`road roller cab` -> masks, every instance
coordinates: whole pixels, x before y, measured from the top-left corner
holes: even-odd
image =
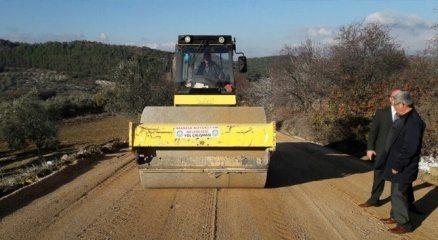
[[[180,35],[176,46],[175,57],[175,85],[174,106],[145,106],[139,123],[130,123],[129,132],[129,146],[135,153],[139,168],[142,185],[147,188],[192,187],[264,187],[271,153],[275,150],[275,122],[267,122],[265,112],[262,107],[238,107],[235,92],[236,86],[234,76],[235,69],[233,55],[236,51],[235,42],[230,35],[212,36]],[[246,72],[246,59],[243,55],[238,60],[237,67],[240,72]]]

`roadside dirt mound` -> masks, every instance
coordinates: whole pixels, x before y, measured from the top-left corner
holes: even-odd
[[[43,178],[52,173],[58,171],[68,165],[75,164],[79,161],[86,159],[91,160],[97,160],[101,158],[106,154],[115,152],[127,147],[127,143],[119,139],[114,139],[106,143],[98,145],[91,145],[83,147],[74,152],[55,152],[44,155],[42,160],[37,157],[33,157],[29,158],[29,164],[23,165],[16,169],[14,168],[2,171],[2,177],[0,181],[0,198],[5,196],[21,188],[39,181]],[[26,161],[26,159],[20,159],[20,161]],[[13,159],[9,160],[13,162]]]

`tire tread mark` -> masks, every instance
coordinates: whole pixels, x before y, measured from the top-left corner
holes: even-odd
[[[105,183],[111,181],[111,182],[115,181],[110,178],[116,177],[120,178],[120,176],[127,172],[130,169],[134,166],[134,159],[133,159],[122,165],[115,170],[113,174],[111,174],[100,181],[96,183],[96,185],[86,192],[82,194],[79,198],[75,199],[69,206],[67,206],[59,211],[53,218],[48,225],[48,226],[54,224],[63,214],[63,213],[67,211],[74,206],[79,202],[86,198],[89,194],[106,185]]]
[[[305,202],[310,204],[314,207],[313,208],[317,210],[316,213],[323,218],[326,223],[331,226],[331,228],[336,235],[339,239],[344,239],[345,237],[338,229],[338,227],[334,225],[332,221],[331,222],[329,216],[325,212],[319,204],[317,204],[309,192],[306,188],[300,185],[300,186],[297,187],[301,190],[303,196],[306,200]]]
[[[306,239],[304,232],[306,232],[298,225],[294,225],[291,229],[290,225],[293,225],[287,219],[287,217],[281,209],[281,203],[277,204],[272,203],[278,202],[278,198],[274,198],[270,193],[269,198],[264,199],[266,205],[269,209],[269,214],[274,224],[274,228],[279,234],[280,238],[285,240],[300,239]],[[297,229],[299,234],[297,235],[295,234]]]

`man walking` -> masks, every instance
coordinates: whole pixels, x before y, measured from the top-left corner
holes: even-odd
[[[414,102],[409,92],[401,91],[394,96],[394,107],[400,117],[393,125],[388,136],[385,146],[385,152],[384,157],[386,160],[386,165],[384,171],[384,178],[392,183],[391,188],[391,208],[390,217],[385,219],[380,219],[385,223],[395,223],[398,225],[388,231],[399,234],[413,231],[413,227],[410,220],[409,214],[410,196],[410,189],[418,174],[418,164],[420,159],[420,155],[425,124],[413,106]]]
[[[394,122],[398,117],[395,110],[394,105],[394,96],[401,91],[399,89],[395,89],[390,93],[389,100],[392,106],[377,110],[371,124],[368,138],[367,147],[367,155],[370,160],[374,158],[374,175],[372,188],[371,192],[371,196],[366,202],[358,205],[362,207],[366,207],[375,206],[379,204],[379,200],[384,188],[385,181],[383,177],[384,169],[386,161],[383,152],[384,152],[385,144],[388,134]]]

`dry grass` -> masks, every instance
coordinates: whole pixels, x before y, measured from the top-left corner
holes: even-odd
[[[119,116],[106,116],[101,118],[95,119],[78,120],[71,122],[63,123],[60,129],[59,135],[62,147],[69,146],[80,146],[92,144],[101,144],[109,141],[115,138],[120,138],[118,139],[124,140],[128,138],[128,122],[130,121],[123,117]]]
[[[61,149],[67,147],[79,147],[84,145],[97,144],[101,144],[116,138],[123,140],[127,140],[128,136],[128,124],[129,120],[120,116],[110,116],[106,115],[104,116],[94,116],[83,118],[78,118],[64,122],[60,125],[59,134],[59,138],[61,145]],[[33,155],[36,149],[35,146],[30,146],[25,150],[10,152],[7,147],[6,143],[0,141],[0,163],[2,158],[15,155]]]

